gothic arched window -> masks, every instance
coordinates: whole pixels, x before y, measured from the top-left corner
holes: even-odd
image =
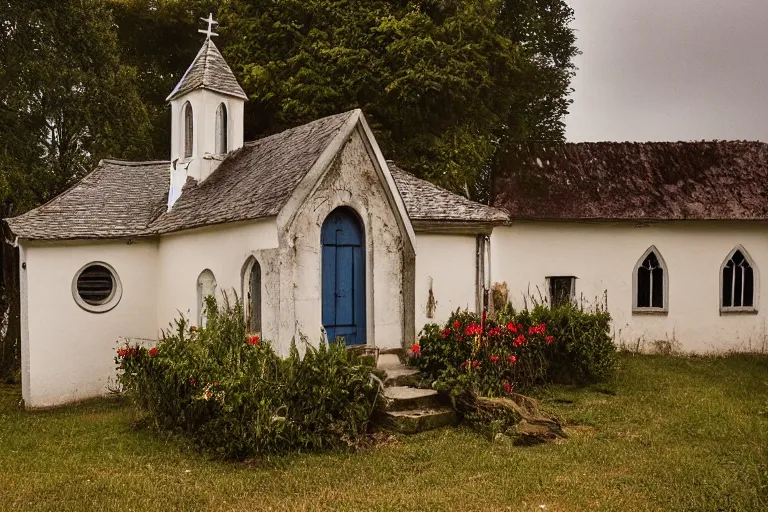
[[[228,152],[228,118],[226,105],[222,102],[218,108],[216,114],[216,143],[215,148],[216,154],[224,154]]]
[[[243,278],[244,297],[245,301],[246,326],[249,333],[254,334],[261,334],[262,328],[262,275],[260,263],[254,257],[250,257],[246,263]]]
[[[642,256],[635,267],[633,281],[634,287],[634,298],[633,311],[641,313],[645,312],[652,313],[665,313],[668,309],[668,274],[666,265],[658,250],[653,245]]]
[[[202,271],[197,280],[197,304],[198,310],[197,315],[198,325],[204,328],[207,322],[206,300],[210,295],[215,297],[217,284],[214,274],[208,268],[207,270]]]
[[[720,299],[721,311],[725,312],[757,311],[757,270],[751,258],[742,246],[736,246],[728,256],[721,267],[721,288]]]
[[[190,158],[193,154],[193,137],[194,133],[193,118],[193,110],[191,105],[188,101],[183,107],[184,127],[184,158]]]

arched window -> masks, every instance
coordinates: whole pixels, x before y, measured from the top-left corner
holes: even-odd
[[[250,257],[246,263],[245,270],[243,277],[244,281],[243,283],[245,304],[246,324],[249,333],[254,334],[261,334],[262,328],[262,278],[261,267],[259,263],[254,257]]]
[[[757,311],[757,270],[751,258],[741,245],[733,249],[724,262],[721,268],[721,312],[750,312]]]
[[[217,284],[214,274],[208,269],[202,271],[197,280],[197,302],[198,310],[197,315],[198,325],[201,327],[205,327],[207,320],[206,306],[205,301],[207,297],[211,296],[215,297]]]
[[[188,101],[184,106],[183,110],[184,118],[184,158],[190,158],[193,154],[193,136],[194,132],[193,119],[193,110],[191,105]]]
[[[216,143],[215,150],[217,154],[224,154],[228,152],[228,118],[226,105],[222,102],[217,109],[216,118]]]
[[[658,249],[652,246],[642,256],[635,267],[633,280],[634,296],[633,311],[639,313],[666,313],[668,309],[668,274],[666,265]]]

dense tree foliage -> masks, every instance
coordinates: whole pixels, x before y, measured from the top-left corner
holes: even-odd
[[[568,25],[574,13],[562,0],[65,0],[2,0],[0,49],[0,197],[11,198],[23,209],[51,198],[89,170],[102,156],[167,158],[170,140],[170,118],[165,98],[194,57],[201,41],[199,17],[211,11],[221,20],[219,44],[251,99],[246,108],[246,138],[253,138],[347,109],[363,108],[386,154],[413,172],[480,199],[487,198],[496,153],[520,141],[562,139],[575,49],[573,32]]]
[[[562,140],[575,47],[573,32],[568,26],[573,13],[563,0],[225,0],[111,0],[126,60],[140,71],[141,89],[154,126],[153,146],[156,157],[167,156],[169,115],[163,100],[194,57],[200,43],[198,17],[212,11],[221,23],[218,44],[252,100],[246,105],[246,139],[250,139],[345,110],[362,107],[387,155],[413,172],[483,200],[487,197],[495,154],[506,145],[523,140]]]
[[[534,139],[559,140],[564,136],[563,118],[569,103],[567,96],[575,53],[574,36],[568,25],[573,13],[564,0],[231,0],[219,10],[226,42],[225,52],[250,96],[248,134],[261,134],[354,107],[363,108],[387,154],[412,171],[458,191],[467,188],[471,196],[484,198],[495,152],[509,142]]]
[[[94,0],[51,1],[43,0],[1,0],[0,5],[0,145],[0,197],[23,210],[50,199],[91,170],[98,159],[106,157],[146,158],[149,148],[149,126],[145,106],[138,92],[135,69],[121,63],[119,44],[111,14],[102,2]]]

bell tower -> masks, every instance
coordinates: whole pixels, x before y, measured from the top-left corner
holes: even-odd
[[[208,19],[200,18],[208,24],[207,30],[198,30],[206,36],[206,40],[192,63],[167,99],[170,103],[172,112],[171,179],[168,201],[169,211],[181,193],[184,185],[190,177],[201,183],[215,170],[228,153],[243,147],[243,131],[244,103],[248,98],[211,38],[219,35],[213,32],[213,27],[217,23],[210,14]]]

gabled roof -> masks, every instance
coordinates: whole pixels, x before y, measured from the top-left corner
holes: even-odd
[[[8,225],[18,238],[37,240],[130,238],[143,234],[148,227],[166,208],[169,183],[169,162],[134,163],[103,160],[96,169],[71,188],[47,203],[18,217],[7,219]]]
[[[475,202],[419,178],[399,168],[395,164],[390,164],[389,168],[412,221],[443,222],[498,224],[506,222],[508,218],[506,213],[490,206]]]
[[[199,184],[190,179],[171,210],[167,212],[167,198],[170,182],[171,162],[134,163],[106,160],[77,184],[50,202],[20,216],[7,220],[12,232],[23,240],[109,239],[148,237],[205,226],[277,216],[284,208],[302,181],[342,132],[353,122],[365,122],[359,111],[351,111],[318,120],[253,142],[230,154],[206,180]],[[390,171],[409,217],[415,221],[487,225],[507,221],[507,216],[499,210],[474,202],[433,185],[391,165]]]
[[[522,146],[505,155],[500,176],[495,183],[492,204],[509,212],[514,219],[588,220],[768,220],[768,144],[757,142],[726,141],[695,142],[617,143],[612,142]]]
[[[169,96],[166,101],[170,101],[180,96],[196,89],[208,89],[223,94],[247,100],[247,96],[237,81],[232,71],[216,46],[211,39],[207,39],[192,63]]]

